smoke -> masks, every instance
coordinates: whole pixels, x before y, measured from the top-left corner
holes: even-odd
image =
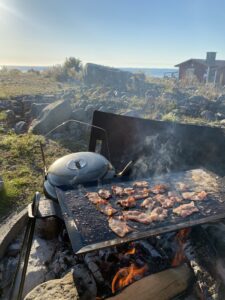
[[[153,136],[147,136],[144,141],[143,145],[138,145],[139,150],[142,150],[138,152],[143,154],[136,160],[133,167],[131,177],[133,178],[144,177],[152,175],[158,175],[164,173],[170,172],[178,163],[179,165],[179,160],[181,149],[181,145],[174,136],[173,132],[170,131],[164,136],[157,134]]]

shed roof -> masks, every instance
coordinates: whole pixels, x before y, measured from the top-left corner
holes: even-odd
[[[176,65],[175,66],[175,67],[179,67],[181,65],[190,61],[191,61],[202,64],[203,65],[207,67],[208,65],[206,60],[204,59],[196,59],[190,58],[192,59],[189,59],[183,62]],[[225,67],[225,60],[215,60],[215,64],[214,66],[218,68]]]

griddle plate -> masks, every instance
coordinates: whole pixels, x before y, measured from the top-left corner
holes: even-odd
[[[116,234],[112,232],[108,225],[108,217],[97,210],[95,206],[85,197],[86,192],[93,192],[97,191],[101,188],[109,189],[115,182],[104,184],[100,186],[84,187],[79,189],[67,190],[56,188],[58,198],[62,213],[74,251],[77,255],[83,253],[140,239],[176,230],[225,218],[225,181],[208,171],[199,169],[184,172],[180,172],[175,174],[170,173],[165,175],[146,179],[149,183],[150,187],[160,183],[166,183],[169,187],[169,191],[178,191],[177,186],[179,182],[187,184],[190,191],[200,191],[204,190],[208,192],[207,200],[201,201],[195,201],[195,205],[199,208],[200,212],[185,218],[180,217],[173,214],[172,208],[168,209],[168,218],[161,222],[154,222],[148,225],[135,222],[128,222],[131,226],[135,228],[134,232],[128,234],[123,238],[119,238]],[[122,208],[116,204],[116,198],[113,198],[108,201],[121,213]],[[115,184],[125,187],[132,186],[132,180]],[[133,210],[140,209],[139,205],[143,200],[137,200],[138,205]],[[182,204],[191,202],[189,201],[183,201]],[[174,206],[179,206],[179,203]]]

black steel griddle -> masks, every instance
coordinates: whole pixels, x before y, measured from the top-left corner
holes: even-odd
[[[168,209],[168,218],[161,222],[154,222],[148,225],[135,222],[128,221],[128,224],[135,228],[134,232],[128,234],[123,238],[118,237],[115,233],[112,232],[108,225],[108,217],[101,213],[97,209],[85,196],[86,192],[94,192],[102,188],[110,189],[111,185],[117,185],[125,187],[132,186],[133,181],[126,181],[118,180],[100,184],[102,185],[83,186],[75,189],[69,190],[61,188],[56,188],[58,198],[62,213],[75,254],[79,254],[136,240],[164,233],[214,221],[225,218],[225,180],[211,172],[201,169],[185,171],[175,173],[170,173],[156,177],[144,179],[149,182],[150,187],[160,183],[166,183],[171,191],[175,191],[179,193],[179,183],[183,183],[187,185],[189,191],[200,191],[205,190],[208,194],[207,199],[202,201],[195,201],[196,206],[199,208],[200,212],[192,214],[191,216],[184,218],[174,215],[172,211],[172,208]],[[123,209],[116,203],[116,198],[114,197],[108,201],[118,210],[119,215]],[[133,210],[141,209],[139,206],[142,200],[137,200],[138,205]],[[191,201],[185,200],[181,204],[189,203]],[[175,203],[175,207],[181,205]]]

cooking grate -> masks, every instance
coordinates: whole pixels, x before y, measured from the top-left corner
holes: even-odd
[[[199,208],[199,212],[195,213],[188,217],[184,218],[173,215],[172,208],[168,209],[168,216],[163,222],[154,222],[148,225],[135,222],[128,221],[128,224],[135,228],[135,232],[129,233],[123,238],[118,237],[115,233],[112,232],[108,225],[108,217],[101,213],[96,208],[84,195],[88,192],[95,192],[102,188],[110,189],[112,185],[116,185],[126,187],[132,186],[133,181],[112,181],[109,183],[103,183],[100,185],[84,186],[71,190],[56,189],[57,194],[62,213],[68,232],[74,252],[79,254],[99,249],[106,247],[113,246],[127,242],[144,238],[183,228],[189,227],[225,218],[225,182],[222,178],[211,172],[201,169],[196,169],[183,172],[174,173],[170,173],[156,177],[144,179],[149,182],[150,187],[160,183],[166,183],[170,190],[180,193],[177,187],[181,182],[188,186],[190,191],[206,191],[208,195],[207,199],[202,201],[195,201],[195,205]],[[119,213],[123,210],[116,202],[114,195],[109,201],[111,205],[117,209]],[[142,200],[137,200],[137,206],[133,209],[137,211]],[[183,200],[182,204],[190,202]],[[179,203],[174,206],[179,206]]]

